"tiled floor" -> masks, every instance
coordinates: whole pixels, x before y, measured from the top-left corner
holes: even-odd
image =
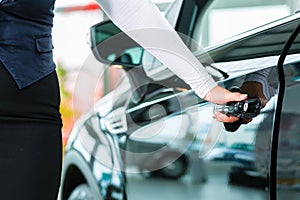
[[[135,176],[128,179],[129,190],[130,194],[130,200],[186,200],[240,200],[244,199],[259,200],[267,200],[268,196],[266,192],[262,190],[258,189],[236,186],[228,185],[227,181],[227,177],[219,174],[209,176],[207,181],[203,183],[192,183],[181,181],[175,181],[163,179],[151,178],[143,178]]]

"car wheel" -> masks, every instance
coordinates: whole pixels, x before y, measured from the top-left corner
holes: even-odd
[[[69,197],[68,196],[68,200],[96,200],[94,196],[91,191],[90,186],[89,188],[88,184],[81,184],[74,188],[74,189],[71,193]]]
[[[159,162],[160,162],[160,166],[166,166],[159,170],[159,174],[167,178],[175,179],[179,178],[184,175],[187,169],[187,163],[183,156],[177,159],[175,159],[172,157],[165,156],[167,157],[163,157]]]

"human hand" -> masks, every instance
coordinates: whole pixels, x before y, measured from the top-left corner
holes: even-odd
[[[256,97],[260,98],[262,108],[266,106],[267,100],[263,92],[262,84],[258,82],[252,81],[250,82],[245,82],[241,87],[241,89],[242,91],[247,93],[249,98],[256,98]],[[226,119],[226,115],[222,114],[219,110],[214,113],[214,117],[219,121],[223,122],[227,131],[233,132],[237,130],[240,126],[242,124],[247,124],[253,120],[252,118],[237,118],[237,120],[235,119]],[[230,121],[230,123],[227,123],[223,121],[227,121],[226,120]],[[232,121],[235,120],[237,121]],[[225,120],[224,118],[225,116]]]
[[[243,94],[236,92],[231,92],[228,90],[219,86],[216,86],[208,92],[208,94],[203,98],[206,100],[212,103],[217,104],[227,104],[228,102],[235,101],[240,101],[244,100],[248,98],[248,96],[247,94]],[[215,111],[214,114],[214,118],[218,121],[226,123],[231,123],[239,120],[239,118],[235,116],[228,116],[218,111]],[[246,123],[249,123],[252,119],[246,119],[242,122]]]

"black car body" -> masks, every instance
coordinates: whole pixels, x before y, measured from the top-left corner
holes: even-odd
[[[144,199],[232,199],[300,199],[299,186],[300,179],[299,150],[300,110],[298,102],[300,87],[300,38],[299,34],[300,12],[273,22],[236,36],[202,51],[195,52],[195,54],[219,84],[229,89],[233,87],[242,87],[245,81],[258,76],[267,71],[262,89],[268,101],[266,105],[252,122],[243,125],[234,133],[225,131],[223,124],[213,119],[213,105],[197,97],[183,81],[155,61],[151,64],[161,72],[157,74],[141,65],[142,59],[135,62],[132,57],[137,51],[142,56],[148,56],[139,46],[123,35],[118,36],[119,30],[115,28],[111,22],[104,22],[93,27],[93,31],[114,30],[105,42],[129,41],[116,57],[116,60],[109,60],[111,52],[117,52],[114,45],[104,53],[95,45],[94,55],[101,61],[111,65],[123,65],[124,75],[119,85],[102,99],[76,123],[67,144],[64,160],[61,193],[61,200],[74,199]],[[230,159],[220,157],[212,160],[213,148],[221,145],[235,153],[221,155],[231,155]],[[238,143],[253,147],[245,150],[229,148]],[[176,172],[177,166],[182,167],[180,173]],[[135,48],[134,54],[128,48]],[[174,173],[168,174],[172,169]],[[148,177],[144,175],[157,175]]]

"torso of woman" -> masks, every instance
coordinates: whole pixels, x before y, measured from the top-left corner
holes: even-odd
[[[57,196],[60,183],[60,179],[62,156],[61,129],[62,124],[59,110],[60,100],[59,86],[52,55],[52,38],[51,33],[53,17],[54,0],[2,0],[0,3],[0,164],[0,191],[2,199],[25,200],[57,200]]]
[[[7,69],[20,89],[25,87],[37,81],[53,72],[55,69],[55,65],[53,61],[52,48],[53,50],[52,37],[52,31],[54,12],[53,14],[55,0],[3,0],[0,4],[0,59],[5,68]]]

